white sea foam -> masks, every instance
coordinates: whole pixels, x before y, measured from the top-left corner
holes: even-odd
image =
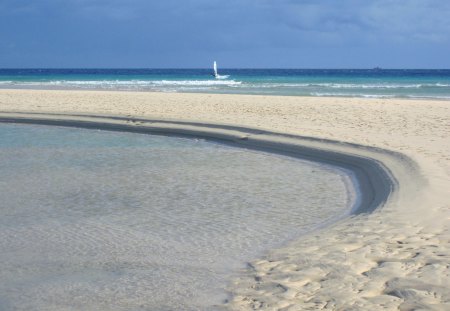
[[[368,84],[360,83],[301,83],[279,82],[243,83],[242,81],[230,80],[143,80],[139,80],[63,80],[41,81],[16,81],[10,80],[0,81],[0,85],[13,85],[36,86],[57,86],[61,85],[74,86],[241,86],[253,88],[276,88],[280,87],[297,88],[307,88],[311,87],[341,89],[353,89],[357,88],[368,89],[407,89],[430,88],[434,87],[441,88],[449,88],[450,84],[440,83],[397,84],[381,83],[372,83]]]
[[[395,95],[375,94],[371,94],[351,93],[335,93],[319,92],[316,92],[308,94],[312,96],[325,97],[354,97],[373,98],[392,98],[399,97]]]
[[[161,81],[152,81],[153,85],[172,86],[206,86],[227,85],[239,85],[243,83],[241,81],[229,80],[163,80]]]
[[[335,88],[340,89],[338,88],[349,89],[359,88],[368,89],[393,89],[414,88],[420,88],[424,86],[423,84],[330,84],[326,85],[324,84],[325,87]]]
[[[254,94],[285,95],[329,96],[350,97],[386,98],[410,98],[449,99],[450,85],[442,82],[430,83],[391,83],[387,82],[357,83],[308,82],[306,83],[300,82],[279,81],[275,79],[271,81],[247,81],[211,79],[207,80],[184,80],[180,79],[176,80],[161,79],[157,80],[130,79],[126,80],[66,80],[38,81],[18,81],[10,80],[0,81],[0,88],[77,89],[119,90],[138,91],[183,92],[208,92]]]
[[[437,96],[429,95],[431,96],[421,95],[406,95],[405,97],[409,98],[426,99],[433,99],[446,100],[450,100],[450,96]]]
[[[290,82],[282,83],[278,83],[253,83],[245,84],[245,87],[260,88],[278,88],[282,87],[291,88],[321,88],[344,89],[418,89],[422,88],[443,87],[450,87],[450,84],[433,83],[411,84],[389,84],[385,83],[375,84],[377,83],[368,84],[360,83],[362,84],[354,83],[288,83]]]
[[[443,100],[450,100],[450,96],[430,95],[403,95],[395,94],[397,95],[389,94],[373,94],[351,93],[342,93],[322,92],[314,92],[309,94],[310,96],[327,97],[350,97],[373,98],[400,98],[423,99],[429,99],[434,100],[432,99]]]
[[[0,81],[0,84],[5,85],[33,85],[37,86],[42,85],[77,85],[86,86],[90,85],[97,86],[105,86],[109,85],[113,86],[118,85],[123,85],[130,86],[128,85],[149,86],[211,86],[220,85],[224,86],[231,85],[239,85],[243,82],[232,80],[155,80],[157,81],[149,80],[72,80],[56,80],[54,81],[28,81],[24,82],[12,81]]]
[[[435,83],[409,84],[392,84],[382,83],[378,84],[374,83],[373,84],[343,83],[309,83],[305,84],[292,84],[292,86],[309,87],[318,87],[340,89],[353,89],[357,88],[368,89],[415,89],[431,87],[449,87],[450,85],[444,84]]]

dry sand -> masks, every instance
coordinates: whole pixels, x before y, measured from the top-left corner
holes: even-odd
[[[106,114],[163,119],[171,119],[237,125],[376,147],[405,154],[417,163],[421,177],[400,178],[399,192],[380,209],[371,214],[357,215],[305,236],[281,249],[275,250],[262,259],[254,262],[230,288],[234,295],[228,306],[233,309],[302,310],[334,309],[343,310],[450,310],[450,102],[444,101],[286,97],[230,95],[71,91],[0,90],[0,112],[42,112]]]

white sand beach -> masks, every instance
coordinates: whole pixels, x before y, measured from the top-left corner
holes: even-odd
[[[125,92],[35,90],[0,90],[0,113],[52,113],[124,116],[134,118],[189,121],[240,126],[379,148],[403,154],[417,164],[417,172],[396,176],[401,170],[393,163],[385,163],[399,183],[397,190],[384,206],[370,214],[362,214],[347,218],[330,226],[306,235],[284,247],[270,252],[267,256],[253,262],[229,288],[233,295],[227,306],[236,310],[424,310],[450,310],[450,101],[341,98],[320,98],[306,97]],[[403,162],[403,171],[410,165]]]

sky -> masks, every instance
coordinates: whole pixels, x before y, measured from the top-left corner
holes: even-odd
[[[217,60],[222,68],[371,68],[377,66],[384,68],[450,68],[450,0],[444,0],[91,0],[0,0],[0,68],[209,68],[213,60]]]

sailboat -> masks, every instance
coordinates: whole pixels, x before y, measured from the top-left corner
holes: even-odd
[[[213,66],[214,73],[214,77],[217,79],[226,79],[230,76],[228,75],[219,75],[218,72],[217,67],[217,63],[215,60]]]
[[[213,66],[214,73],[214,77],[217,78],[218,76],[217,68],[217,64],[215,60]]]

